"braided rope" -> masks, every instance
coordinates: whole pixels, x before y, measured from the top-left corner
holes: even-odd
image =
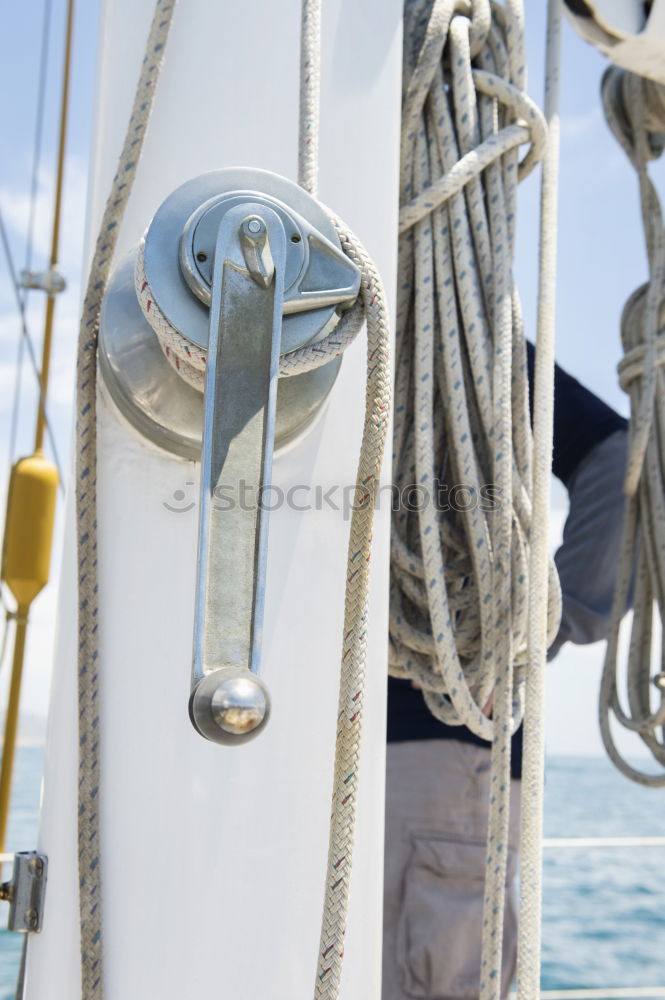
[[[367,325],[367,377],[365,419],[356,482],[355,500],[351,522],[348,553],[342,654],[328,860],[317,973],[314,993],[316,1000],[332,1000],[339,996],[356,814],[356,800],[363,706],[371,544],[376,491],[378,487],[390,409],[389,329],[385,297],[378,271],[358,241],[336,223],[343,249],[362,270],[361,294]]]
[[[642,785],[665,788],[665,675],[660,654],[661,674],[651,678],[654,601],[662,627],[665,614],[665,545],[662,538],[662,525],[665,521],[665,384],[662,366],[665,360],[665,230],[659,198],[648,174],[647,163],[662,153],[665,143],[665,87],[614,67],[603,77],[603,103],[607,121],[638,174],[641,205],[649,268],[649,282],[632,294],[625,307],[620,327],[625,355],[619,366],[620,384],[629,395],[631,408],[629,457],[625,488],[628,499],[624,517],[622,548],[612,613],[612,622],[600,688],[599,713],[601,732],[608,755],[622,773]],[[656,774],[642,772],[624,759],[616,745],[611,728],[612,715],[623,728],[638,734],[662,769]],[[618,634],[634,576],[634,610],[626,671],[628,711],[623,710],[619,696]],[[651,701],[654,690],[658,690],[656,709],[652,709]]]
[[[320,82],[321,16],[321,0],[302,0],[301,11],[299,123],[298,162],[298,182],[301,187],[315,197],[317,196],[318,178]]]
[[[541,113],[523,94],[516,102],[513,83],[497,75],[510,72],[510,46],[515,36],[496,8],[487,44],[475,58],[494,62],[495,82],[488,71],[472,70],[469,41],[474,23],[456,11],[456,0],[439,0],[432,9],[428,33],[441,32],[440,13],[446,10],[445,35],[435,50],[426,36],[405,95],[403,139],[403,237],[400,244],[400,285],[396,373],[395,480],[399,487],[409,486],[414,477],[435,496],[438,488],[464,483],[477,499],[484,483],[499,486],[502,511],[512,508],[509,571],[515,581],[527,573],[527,542],[531,529],[531,475],[532,453],[522,320],[510,272],[516,183],[544,152],[546,129]],[[482,711],[494,687],[494,669],[488,654],[495,645],[491,594],[497,594],[490,578],[498,550],[496,510],[446,511],[445,519],[425,503],[425,510],[399,512],[393,523],[393,584],[391,596],[391,672],[412,677],[424,688],[429,706],[445,722],[468,726],[490,740],[495,727]],[[526,662],[526,600],[520,598],[513,612],[513,646],[520,684]],[[502,121],[516,106],[526,113],[533,144],[518,168],[515,147],[527,131],[522,121]],[[555,571],[550,561],[549,636],[556,634],[559,611]],[[417,26],[424,0],[413,0],[406,13]],[[493,95],[510,95],[510,102],[500,107],[497,131]],[[442,52],[453,73],[449,89],[443,82]],[[450,200],[440,205],[439,191],[445,187]],[[421,208],[421,219],[414,220],[415,205]],[[422,411],[420,424],[412,415]]]
[[[132,111],[112,187],[104,212],[89,274],[83,307],[78,346],[77,366],[76,485],[79,608],[78,615],[79,641],[78,669],[79,737],[78,850],[82,999],[101,1000],[104,994],[102,903],[102,875],[100,829],[100,666],[98,660],[98,575],[97,571],[96,424],[97,342],[102,298],[107,284],[121,222],[133,182],[149,118],[176,0],[159,0],[154,13]]]
[[[529,658],[525,692],[524,741],[521,788],[520,871],[520,902],[518,936],[517,1000],[532,1000],[539,996],[541,972],[542,853],[545,746],[544,736],[545,666],[548,646],[547,623],[547,591],[539,582],[547,579],[550,544],[549,520],[553,435],[558,173],[559,147],[559,94],[561,19],[561,0],[549,0],[545,84],[545,112],[548,125],[548,141],[542,168],[537,336],[534,382],[533,447],[533,512],[531,525],[529,574],[533,585],[529,588],[528,629]]]
[[[144,240],[139,243],[135,265],[135,288],[139,304],[145,318],[152,328],[169,363],[186,382],[200,392],[204,392],[207,351],[199,347],[173,327],[161,311],[155,300],[145,272],[144,257]],[[342,355],[358,334],[364,322],[364,311],[361,296],[354,306],[342,315],[336,327],[321,340],[315,343],[281,355],[279,377],[289,377],[317,368]],[[330,213],[334,227],[343,229],[347,228]]]
[[[398,285],[394,452],[394,479],[402,499],[412,483],[425,493],[423,503],[404,503],[393,519],[390,632],[390,672],[417,682],[431,711],[447,724],[463,724],[493,743],[480,987],[480,1000],[500,997],[510,775],[510,736],[522,718],[526,670],[542,672],[547,642],[555,637],[561,613],[556,571],[549,557],[542,563],[542,539],[547,537],[547,487],[540,484],[538,522],[532,513],[533,473],[550,481],[551,448],[541,430],[535,456],[530,427],[524,338],[519,301],[512,279],[516,186],[544,154],[547,132],[542,114],[524,93],[523,6],[515,0],[503,5],[457,0],[410,0],[405,9],[405,88],[402,136],[400,275]],[[541,376],[535,404],[551,422],[551,388]],[[460,485],[466,486],[464,510],[438,501]],[[482,505],[483,489],[494,486],[500,503]],[[532,720],[531,733],[542,740],[542,712]],[[532,143],[521,163],[516,148],[528,138]],[[540,540],[538,554],[529,550],[534,537]],[[553,364],[546,350],[544,371]],[[492,720],[485,715],[493,698]]]

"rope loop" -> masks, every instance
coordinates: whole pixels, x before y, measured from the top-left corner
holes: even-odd
[[[501,994],[501,967],[510,777],[510,738],[523,717],[527,676],[542,675],[547,645],[556,635],[560,617],[560,591],[547,545],[547,496],[541,485],[550,478],[551,446],[541,432],[537,448],[531,434],[525,341],[519,298],[512,278],[517,186],[543,156],[550,140],[543,115],[525,92],[523,9],[519,0],[491,4],[450,0],[409,0],[405,7],[405,42],[393,479],[399,503],[392,524],[389,671],[420,686],[429,711],[447,725],[464,725],[480,737],[492,741],[491,787],[479,1000],[498,1000]],[[536,912],[526,947],[529,989],[538,979],[538,918]],[[539,881],[537,833],[526,852],[532,888]],[[553,284],[554,263],[541,254],[541,290]],[[551,387],[541,385],[535,395],[545,415],[550,413]],[[550,327],[539,319],[539,330],[547,344],[543,371],[553,353]],[[537,746],[543,711],[531,697]],[[542,773],[528,785],[537,813]],[[532,516],[532,498],[538,494],[538,522]],[[530,144],[520,163],[519,146]]]
[[[621,333],[624,355],[618,365],[619,381],[621,388],[630,395],[641,392],[639,381],[645,377],[645,364],[648,348],[644,341],[644,320],[649,284],[645,283],[633,292],[624,306],[621,323]],[[665,366],[665,296],[659,304],[659,329],[655,341],[655,363],[658,369]]]
[[[485,43],[473,55],[471,8],[484,26],[482,10],[474,4],[435,2],[424,32],[422,3],[407,4],[405,64],[414,66],[405,90],[400,258],[395,441],[395,479],[405,503],[393,523],[390,671],[419,683],[430,710],[448,724],[464,724],[488,740],[495,729],[483,710],[495,686],[497,589],[498,573],[506,578],[499,588],[507,597],[510,646],[500,649],[499,657],[514,664],[511,730],[520,723],[527,650],[526,602],[516,581],[528,580],[531,444],[523,334],[518,300],[510,272],[516,184],[544,155],[547,131],[542,113],[519,86],[525,75],[515,56],[521,51],[513,25],[520,22],[513,6],[493,5],[490,23],[483,28]],[[550,565],[549,638],[554,638],[561,610],[556,573]],[[405,493],[417,483],[422,495],[427,484],[430,504],[414,510]],[[519,165],[517,147],[529,140],[531,147]],[[504,364],[504,385],[489,376]],[[484,501],[495,488],[501,502]],[[422,41],[415,59],[408,49]],[[497,455],[496,440],[507,445]]]
[[[485,45],[491,30],[492,22],[492,13],[490,0],[476,0],[471,5],[471,12],[469,20],[469,30],[470,54],[472,58],[476,58]]]
[[[647,164],[665,149],[665,87],[613,66],[603,76],[602,91],[604,111],[611,130],[637,172],[650,279],[630,296],[623,311],[621,330],[624,357],[618,366],[620,385],[629,394],[631,412],[629,457],[625,483],[626,495],[622,547],[599,699],[600,732],[610,758],[624,775],[643,785],[665,788],[665,690],[650,676],[656,612],[662,625],[665,614],[665,541],[662,527],[665,522],[665,378],[665,229],[660,201],[648,173]],[[617,748],[611,724],[612,718],[622,727],[638,735],[660,767],[657,773],[645,772],[628,763]],[[634,609],[625,670],[619,666],[619,631],[632,589]],[[619,695],[619,675],[625,672],[628,708],[624,710]]]

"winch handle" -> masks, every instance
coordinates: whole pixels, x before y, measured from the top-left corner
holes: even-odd
[[[220,744],[240,744],[256,736],[266,724],[271,707],[267,688],[259,676],[267,561],[268,514],[259,501],[271,478],[286,262],[286,234],[278,213],[264,204],[248,202],[233,207],[223,216],[217,235],[214,258],[205,392],[193,661],[189,707],[192,724],[203,737]]]

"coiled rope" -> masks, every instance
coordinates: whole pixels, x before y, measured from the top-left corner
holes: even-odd
[[[96,242],[83,305],[77,353],[76,424],[76,492],[78,579],[78,624],[79,634],[78,667],[79,751],[78,833],[79,896],[82,1000],[101,1000],[104,995],[102,909],[102,852],[100,832],[100,679],[98,621],[96,408],[97,376],[97,346],[102,298],[108,281],[121,222],[133,183],[148,122],[176,0],[161,0],[156,5],[127,132]]]
[[[660,200],[648,174],[647,164],[665,149],[665,87],[615,67],[605,73],[602,88],[604,110],[609,126],[637,172],[650,279],[630,297],[624,309],[621,326],[624,357],[619,365],[620,383],[629,396],[631,409],[629,458],[625,486],[626,496],[622,548],[613,605],[612,622],[601,683],[599,713],[603,742],[612,761],[623,774],[642,785],[665,788],[665,771],[646,773],[629,764],[617,748],[611,728],[612,715],[623,728],[638,734],[658,764],[665,768],[665,673],[662,648],[658,660],[660,672],[651,677],[654,636],[654,601],[662,630],[665,612],[665,406],[665,234]],[[619,695],[619,642],[620,626],[634,579],[634,608],[626,668],[628,711],[623,709]],[[657,707],[652,709],[652,692],[656,692]]]
[[[523,11],[518,0],[490,5],[489,0],[409,0],[405,10],[405,88],[403,118],[393,477],[401,499],[420,490],[417,504],[404,502],[393,520],[391,572],[390,672],[417,682],[431,711],[445,723],[464,725],[493,744],[480,989],[481,1000],[500,997],[510,775],[510,737],[522,719],[526,676],[532,674],[526,769],[526,860],[531,888],[539,891],[540,868],[538,810],[542,808],[542,676],[547,646],[555,637],[560,617],[560,596],[555,569],[548,555],[548,515],[552,420],[554,233],[545,233],[541,249],[541,290],[534,411],[538,417],[533,441],[530,427],[525,345],[519,301],[512,277],[517,182],[542,158],[548,139],[544,117],[524,92]],[[539,987],[539,913],[536,909],[520,941],[523,997],[536,995]],[[549,171],[542,222],[552,225],[556,189]],[[461,486],[465,491],[463,504],[446,503]],[[482,505],[490,486],[498,503]],[[518,146],[532,144],[520,163]],[[552,5],[552,24],[558,24],[558,5]]]

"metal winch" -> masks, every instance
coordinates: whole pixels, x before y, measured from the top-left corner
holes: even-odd
[[[184,458],[201,459],[201,493],[190,717],[199,734],[217,743],[240,743],[254,736],[264,726],[269,714],[269,695],[257,675],[259,669],[267,552],[267,510],[233,502],[233,492],[242,482],[263,490],[270,482],[273,450],[293,440],[313,421],[334,383],[342,359],[336,358],[317,368],[279,380],[279,358],[323,340],[358,297],[360,270],[344,255],[331,220],[319,203],[297,185],[276,175],[253,169],[227,169],[206,174],[182,185],[160,206],[147,231],[143,253],[145,277],[162,326],[181,338],[186,352],[207,352],[204,395],[178,375],[138,305],[134,282],[136,250],[121,263],[110,283],[103,308],[100,335],[100,368],[107,391],[127,420],[154,444]]]

